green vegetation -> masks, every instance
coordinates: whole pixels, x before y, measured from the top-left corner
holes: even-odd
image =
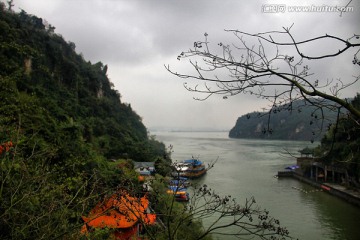
[[[159,174],[166,175],[171,171],[169,150],[148,133],[139,116],[132,109],[130,104],[122,103],[120,93],[114,89],[106,74],[107,66],[100,62],[93,64],[83,59],[82,55],[75,52],[75,44],[64,40],[60,35],[54,33],[54,27],[43,25],[42,19],[24,12],[14,13],[0,2],[0,62],[0,239],[108,239],[114,230],[108,229],[97,229],[85,237],[80,235],[80,230],[84,223],[80,216],[87,216],[90,210],[100,201],[122,187],[135,196],[143,191],[132,161],[154,161]],[[165,233],[163,226],[159,225],[147,228],[149,239],[168,239],[168,232],[174,238],[193,237],[188,239],[196,239],[203,234],[201,223],[186,215],[184,205],[174,202],[173,196],[166,193],[165,183],[154,181],[153,185],[155,190],[152,196],[159,218],[167,222],[172,230]],[[173,205],[170,212],[160,206]],[[203,236],[203,240],[211,237]],[[185,218],[188,220],[178,223]]]
[[[142,191],[131,161],[154,161],[159,174],[166,175],[171,171],[169,164],[171,162],[164,144],[149,136],[140,116],[133,111],[130,105],[122,102],[120,93],[114,89],[107,76],[107,66],[100,62],[94,64],[85,60],[82,55],[75,52],[75,44],[64,40],[59,34],[55,34],[53,25],[44,26],[42,19],[24,12],[14,13],[0,2],[0,187],[0,239],[80,239],[80,229],[83,224],[81,217],[87,214],[105,196],[112,194],[118,188],[124,188],[134,194]],[[287,238],[289,232],[279,226],[279,221],[269,217],[267,211],[253,209],[254,199],[241,207],[229,196],[221,197],[205,186],[199,188],[192,203],[189,206],[174,202],[174,197],[166,193],[166,181],[158,175],[153,183],[151,200],[159,217],[165,225],[156,225],[148,229],[149,239],[210,239],[218,228],[228,228],[227,224],[206,229],[202,225],[200,216],[206,218],[215,213],[221,214],[218,219],[232,218],[230,225],[238,227],[247,234],[251,235]],[[109,237],[111,232],[107,228],[90,233],[89,239],[103,239]],[[346,156],[353,155],[358,158],[358,140],[350,145]],[[349,124],[344,120],[339,127]],[[357,135],[355,131],[352,139],[356,139]],[[339,140],[346,136],[342,135]]]
[[[135,161],[154,161],[166,155],[164,144],[150,138],[140,116],[133,111],[130,104],[122,103],[120,93],[114,89],[106,74],[107,66],[100,62],[93,64],[84,60],[81,54],[75,53],[75,44],[64,40],[60,35],[54,33],[54,27],[44,25],[42,19],[22,11],[18,14],[6,9],[0,1],[0,149],[0,239],[68,239],[77,238],[82,224],[81,216],[87,213],[104,195],[109,194],[119,186],[136,185],[136,175],[112,163],[109,159],[131,159]]]
[[[346,175],[345,184],[352,187],[356,187],[360,190],[360,132],[359,123],[360,119],[349,113],[346,117],[340,118],[338,122],[333,126],[321,140],[321,145],[316,148],[315,151],[316,156],[321,158],[326,164],[342,168],[346,170]],[[351,104],[357,109],[360,109],[360,96],[358,93]]]
[[[338,117],[335,113],[325,109],[322,111],[315,111],[317,108],[311,105],[303,106],[301,101],[294,101],[291,107],[288,105],[283,105],[270,112],[263,113],[255,112],[244,115],[238,118],[236,124],[229,133],[229,136],[233,138],[248,138],[269,139],[292,140],[317,140],[321,141],[321,145],[315,148],[315,156],[321,159],[325,164],[337,167],[346,170],[346,185],[360,188],[360,137],[359,119],[350,113],[346,114],[344,110],[339,113],[339,120],[335,121]],[[356,109],[360,109],[360,97],[358,93],[350,104]]]
[[[267,139],[290,140],[305,140],[310,141],[320,140],[327,130],[336,120],[336,114],[328,109],[324,109],[323,111],[319,111],[318,107],[308,104],[301,100],[291,102],[291,105],[287,104],[281,105],[273,108],[271,111],[262,113],[258,112],[249,113],[238,118],[236,123],[229,133],[229,137],[234,138],[244,138]]]
[[[152,187],[150,200],[154,203],[153,205],[154,209],[165,228],[159,230],[159,226],[151,227],[147,229],[153,239],[161,240],[176,239],[185,239],[192,240],[201,239],[208,240],[212,239],[210,233],[205,230],[202,225],[201,217],[196,218],[190,212],[188,208],[195,205],[179,203],[175,201],[173,195],[167,193],[167,180],[160,175],[156,175],[154,180],[152,181],[151,186]]]

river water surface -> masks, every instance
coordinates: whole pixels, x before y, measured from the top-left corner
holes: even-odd
[[[360,209],[324,192],[317,191],[312,187],[293,179],[278,179],[274,177],[279,170],[283,170],[287,166],[295,164],[295,159],[285,152],[290,152],[299,155],[298,151],[305,147],[316,147],[309,142],[289,141],[261,140],[230,139],[227,132],[154,132],[156,138],[169,146],[170,144],[174,146],[172,157],[173,161],[180,161],[193,157],[197,157],[207,164],[219,158],[214,168],[210,170],[207,174],[197,181],[206,184],[220,194],[232,195],[241,203],[247,198],[254,196],[258,205],[270,211],[270,215],[280,220],[282,226],[286,227],[295,239],[310,240],[328,239],[333,240],[360,240]],[[297,189],[304,189],[307,193]]]

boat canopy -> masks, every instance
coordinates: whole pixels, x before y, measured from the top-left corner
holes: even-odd
[[[291,165],[293,166],[289,166],[284,169],[290,170],[294,170],[300,167],[297,165]]]
[[[167,187],[172,191],[175,192],[180,192],[187,191],[187,188],[180,187],[176,186],[171,186]]]
[[[189,184],[190,183],[186,180],[181,180],[173,179],[169,181],[169,184],[172,186],[181,186]]]
[[[181,177],[181,176],[177,178],[178,180],[183,181],[187,181],[189,179],[186,177]]]
[[[203,164],[200,160],[196,159],[187,159],[189,160],[184,160],[184,163],[190,164],[195,166],[199,166]]]
[[[185,182],[186,181],[176,180],[170,180],[170,182],[169,182],[171,186],[180,186],[184,184]]]

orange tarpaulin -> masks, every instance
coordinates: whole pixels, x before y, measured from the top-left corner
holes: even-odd
[[[121,191],[116,193],[110,197],[104,200],[104,202],[98,204],[92,209],[87,217],[84,216],[82,217],[85,223],[81,230],[82,234],[87,232],[87,227],[100,228],[129,228],[133,226],[139,221],[145,224],[151,224],[155,223],[156,219],[156,215],[146,213],[149,204],[148,200],[145,196],[140,198],[131,197],[125,191]]]

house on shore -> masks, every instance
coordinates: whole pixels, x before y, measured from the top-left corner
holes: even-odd
[[[134,167],[136,172],[137,172],[142,176],[148,176],[152,175],[155,171],[155,163],[153,162],[134,162]]]
[[[344,183],[348,181],[348,175],[346,169],[341,167],[336,164],[326,164],[322,158],[314,157],[314,150],[307,147],[307,148],[303,149],[299,151],[301,156],[297,158],[297,164],[299,167],[299,169],[296,169],[296,173],[300,175],[311,179],[317,182],[323,182]]]

